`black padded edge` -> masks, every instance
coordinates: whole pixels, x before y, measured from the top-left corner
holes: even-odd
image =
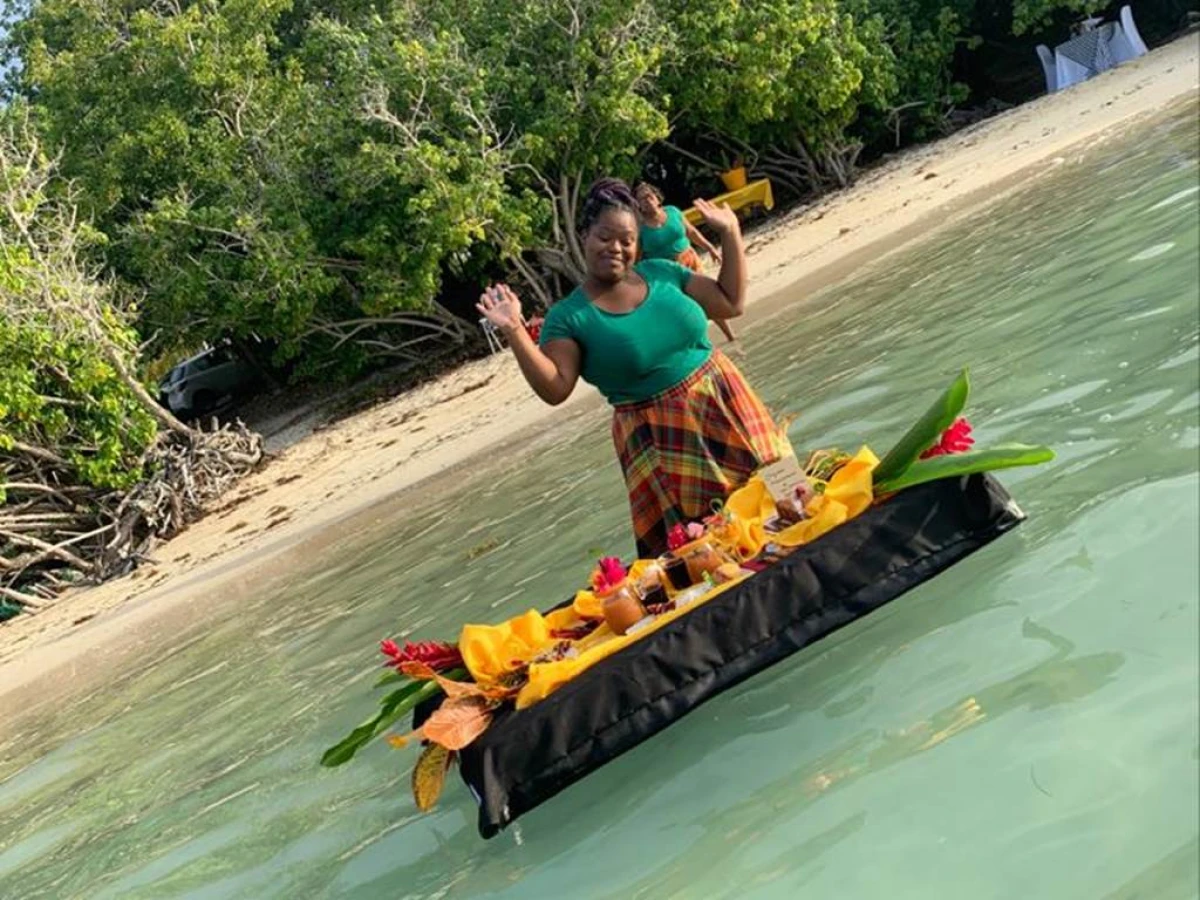
[[[592,667],[526,711],[501,710],[485,733],[460,753],[460,773],[480,803],[479,832],[489,839],[510,822],[669,725],[714,696],[887,603],[949,567],[1016,526],[1024,517],[1003,488],[989,475],[935,482],[903,491],[711,601]]]

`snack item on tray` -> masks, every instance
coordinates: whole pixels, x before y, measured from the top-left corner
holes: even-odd
[[[683,558],[669,553],[662,561],[664,573],[672,589],[678,591],[685,590],[693,583],[690,577],[687,565]]]
[[[624,635],[632,625],[644,618],[647,614],[642,602],[635,588],[626,582],[603,597],[603,609],[606,622],[615,634]]]
[[[723,584],[738,579],[744,574],[740,564],[733,562],[721,564],[713,573],[713,580],[718,584]]]
[[[707,541],[703,540],[689,547],[684,553],[684,558],[691,582],[696,583],[704,580],[705,575],[711,575],[723,564],[729,561],[727,557]]]

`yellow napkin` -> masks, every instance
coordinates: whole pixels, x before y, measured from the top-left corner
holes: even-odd
[[[742,561],[755,557],[769,540],[789,548],[808,543],[866,510],[873,500],[872,472],[880,460],[865,446],[828,481],[823,493],[808,504],[809,517],[770,537],[763,527],[764,522],[775,515],[775,503],[760,478],[755,478],[730,495],[725,505],[733,520],[712,533],[711,538]],[[591,590],[578,591],[572,605],[545,615],[532,610],[498,625],[465,625],[458,644],[468,668],[478,684],[487,685],[557,644],[551,632],[603,618],[603,604]],[[739,579],[717,586],[691,604],[659,616],[635,633],[618,637],[603,623],[583,640],[573,642],[575,657],[529,665],[529,680],[515,699],[518,710],[534,704],[591,666],[721,594],[744,579]],[[653,561],[639,560],[631,566],[630,576],[637,579]]]
[[[528,683],[522,688],[516,699],[516,709],[523,709],[543,699],[555,690],[590,667],[634,642],[656,631],[680,616],[718,596],[745,579],[739,579],[715,587],[702,597],[685,607],[673,610],[655,618],[651,623],[634,633],[621,636],[614,634],[606,625],[602,625],[579,646],[579,656],[551,662],[530,665]]]
[[[811,501],[806,508],[809,517],[786,528],[774,536],[774,541],[784,547],[795,547],[809,543],[866,510],[873,500],[872,473],[880,462],[869,448],[863,446],[855,456],[838,470],[827,484],[823,493]]]

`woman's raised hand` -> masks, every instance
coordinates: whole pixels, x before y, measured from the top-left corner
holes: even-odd
[[[708,225],[721,235],[736,234],[740,232],[740,223],[734,211],[726,204],[716,205],[702,198],[697,198],[694,202],[694,207],[703,217]]]
[[[502,331],[510,331],[520,328],[523,323],[521,304],[517,295],[506,284],[492,285],[482,294],[476,308],[480,313],[498,329]]]

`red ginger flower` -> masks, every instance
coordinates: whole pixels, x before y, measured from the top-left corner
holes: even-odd
[[[600,559],[596,569],[591,576],[591,584],[594,592],[603,592],[616,586],[623,582],[627,576],[627,571],[617,557],[606,557]]]
[[[686,526],[681,523],[677,523],[668,531],[668,549],[672,551],[679,549],[684,546],[705,536],[706,532],[706,526],[698,522],[690,522]],[[720,517],[711,517],[712,524],[719,524]]]
[[[385,665],[399,670],[402,665],[408,663],[423,663],[435,671],[440,672],[463,667],[464,663],[462,655],[456,646],[447,642],[431,641],[414,643],[406,642],[402,649],[393,640],[382,640],[379,648],[390,659]]]
[[[684,527],[681,523],[676,523],[669,531],[667,537],[667,545],[669,550],[674,551],[686,545],[689,541],[687,533]]]
[[[944,431],[938,442],[919,455],[922,460],[938,456],[961,453],[968,451],[975,444],[972,435],[972,428],[968,420],[960,417],[948,428]]]

